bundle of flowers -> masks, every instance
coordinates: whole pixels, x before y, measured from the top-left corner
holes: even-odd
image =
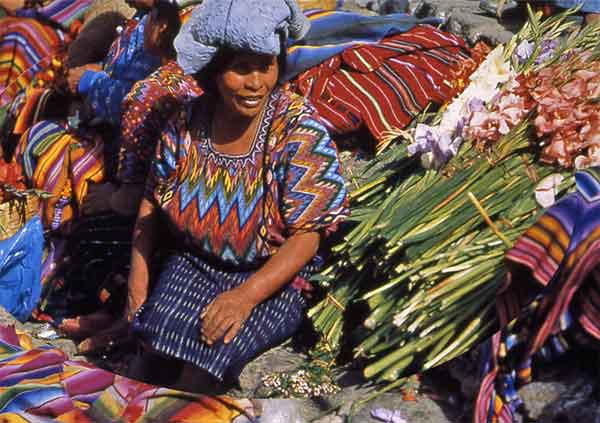
[[[492,51],[471,78],[465,90],[441,112],[419,123],[411,133],[402,133],[409,143],[396,145],[381,153],[353,194],[353,227],[333,249],[331,264],[315,279],[326,292],[325,298],[308,312],[322,338],[312,354],[320,359],[336,359],[341,351],[352,352],[353,362],[362,362],[364,377],[396,386],[402,384],[404,376],[440,365],[468,351],[492,333],[497,323],[494,307],[496,290],[505,277],[504,256],[509,247],[535,220],[542,208],[536,201],[536,187],[540,182],[557,197],[571,189],[573,182],[569,168],[581,156],[595,155],[595,118],[589,109],[597,104],[583,97],[597,91],[596,70],[600,48],[597,26],[589,26],[577,33],[570,17],[574,10],[545,20],[530,11],[530,20],[511,42]],[[566,116],[557,112],[553,97],[565,103],[567,97],[576,107],[569,111],[571,123],[565,127],[579,131],[582,140],[576,150],[565,146],[570,155],[556,155],[557,145],[566,135],[558,121]],[[567,84],[574,84],[584,95],[576,99],[570,94],[573,86],[560,90]],[[548,164],[560,164],[563,175],[554,175],[557,169]]]

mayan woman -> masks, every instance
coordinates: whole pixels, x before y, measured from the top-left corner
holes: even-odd
[[[304,99],[279,87],[278,80],[284,61],[286,37],[302,37],[308,25],[295,2],[280,0],[206,0],[196,8],[175,41],[178,61],[185,74],[194,74],[207,93],[183,108],[166,125],[161,134],[136,223],[126,316],[145,348],[132,367],[132,376],[191,391],[206,390],[209,386],[236,379],[244,365],[255,356],[285,340],[297,330],[304,316],[305,302],[302,291],[309,288],[306,279],[318,263],[317,253],[321,240],[347,215],[345,187],[335,146],[313,109]],[[148,264],[153,252],[165,242],[156,235],[165,220],[176,246],[154,279]]]

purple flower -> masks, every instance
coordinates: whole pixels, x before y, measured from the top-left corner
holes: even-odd
[[[415,130],[415,142],[411,144],[407,148],[409,155],[413,155],[430,151],[431,147],[434,143],[438,142],[438,135],[436,129],[427,125],[422,124],[418,124]]]
[[[516,56],[520,63],[525,63],[530,58],[533,53],[535,44],[524,39],[517,47],[515,51]]]
[[[468,105],[468,109],[470,113],[479,112],[484,111],[485,107],[484,101],[478,98],[473,98],[469,101]],[[465,123],[463,117],[463,121],[458,123],[460,128],[461,124],[462,123],[463,128]]]
[[[428,168],[432,167],[439,169],[453,157],[457,154],[459,148],[462,143],[462,137],[458,137],[452,138],[451,134],[441,130],[437,127],[432,127],[422,124],[418,124],[415,130],[415,142],[411,144],[407,148],[409,155],[422,154],[422,160],[425,156],[424,166]],[[463,126],[465,122],[459,122],[459,127]]]
[[[541,48],[541,52],[535,61],[535,64],[539,65],[547,60],[553,56],[555,50],[558,46],[558,42],[555,40],[546,40],[548,39],[542,41]]]
[[[386,423],[408,423],[402,417],[399,410],[391,410],[383,408],[376,408],[371,411],[371,416],[374,418]]]

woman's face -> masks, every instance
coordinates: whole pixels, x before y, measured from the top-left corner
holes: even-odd
[[[216,80],[217,89],[227,110],[235,116],[247,118],[252,118],[259,114],[268,100],[269,96],[277,83],[279,71],[277,56],[261,55],[250,53],[237,53],[222,73],[218,74]]]

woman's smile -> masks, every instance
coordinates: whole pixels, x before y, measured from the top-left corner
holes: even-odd
[[[237,95],[235,98],[237,103],[241,106],[248,109],[254,109],[259,108],[262,104],[264,100],[265,96],[249,96]]]

